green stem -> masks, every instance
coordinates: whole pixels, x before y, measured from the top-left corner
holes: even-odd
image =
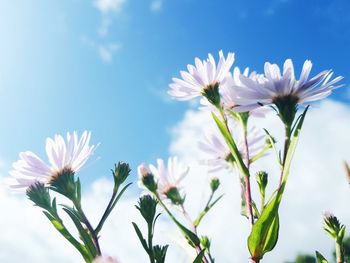
[[[286,123],[285,128],[285,137],[284,148],[284,152],[282,162],[282,167],[279,184],[279,188],[281,188],[282,183],[284,180],[284,171],[285,167],[286,159],[288,152],[290,144],[291,134],[291,125],[287,125]]]
[[[339,263],[344,263],[344,253],[343,246],[341,241],[337,241],[336,244],[335,250],[336,254],[336,262]]]
[[[104,212],[103,216],[102,216],[100,221],[95,229],[95,233],[98,234],[102,228],[103,225],[109,215],[111,211],[111,206],[112,208],[113,203],[118,191],[119,187],[118,185],[113,191],[112,197],[111,198]]]
[[[100,256],[101,254],[101,250],[99,244],[98,238],[94,229],[87,218],[81,206],[80,200],[76,199],[77,200],[73,200],[74,205],[79,213],[80,213],[83,223],[85,224],[91,236],[97,252],[97,256]]]
[[[169,216],[174,222],[178,227],[180,224],[175,217],[166,206],[162,201],[157,192],[154,192],[154,194],[156,197],[160,205],[162,206]],[[195,244],[194,243],[197,254],[201,253],[202,249],[200,245],[201,244]],[[205,263],[209,263],[206,257],[204,255],[203,257],[203,262]],[[194,234],[197,236],[197,235],[195,232]]]
[[[149,253],[150,263],[155,263],[154,257],[154,253],[152,241],[153,237],[153,233],[152,228],[153,230],[152,224],[148,224],[148,241]]]

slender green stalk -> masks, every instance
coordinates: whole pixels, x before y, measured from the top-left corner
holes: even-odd
[[[286,159],[290,144],[291,134],[291,125],[287,125],[286,123],[285,128],[285,135],[284,150],[282,162],[282,167],[279,184],[279,187],[280,189],[284,178],[284,171],[285,167]]]
[[[101,255],[101,251],[99,243],[98,238],[94,229],[87,218],[81,206],[80,200],[76,200],[78,199],[74,200],[73,199],[73,203],[80,215],[81,215],[83,223],[85,224],[93,240],[93,242],[96,248],[97,253],[97,257]]]
[[[152,239],[153,239],[153,228],[152,224],[148,224],[148,241],[149,253],[150,263],[155,263],[154,254]]]
[[[336,256],[336,263],[344,263],[344,253],[343,246],[341,241],[337,241],[336,244],[335,248]]]
[[[178,227],[179,225],[179,223],[175,217],[166,206],[162,201],[157,192],[154,192],[155,195],[159,203],[164,209],[169,216],[174,222]],[[200,245],[201,244],[194,244],[197,252],[197,254],[201,253],[202,249]],[[205,263],[209,263],[208,259],[204,256],[203,257],[203,262]],[[197,236],[196,232],[195,235]]]

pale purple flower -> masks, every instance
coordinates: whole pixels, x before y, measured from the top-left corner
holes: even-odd
[[[79,140],[77,133],[73,131],[73,134],[67,133],[66,141],[61,135],[57,135],[53,138],[47,138],[46,143],[46,153],[50,164],[46,163],[35,154],[29,151],[19,153],[20,159],[13,164],[13,170],[9,172],[14,182],[9,184],[13,188],[20,188],[25,189],[37,182],[47,185],[54,177],[59,175],[64,170],[69,170],[74,173],[78,172],[83,166],[92,154],[95,148],[95,145],[89,146],[91,134],[92,133],[85,130]]]
[[[169,157],[167,167],[162,159],[157,159],[157,167],[151,164],[150,164],[148,169],[145,164],[141,164],[138,168],[139,178],[139,186],[144,189],[149,190],[142,184],[143,177],[152,174],[157,185],[157,191],[161,199],[167,199],[167,194],[170,189],[176,188],[177,190],[181,190],[182,187],[181,182],[187,174],[189,170],[189,168],[178,161],[178,159],[175,155],[175,157]]]
[[[221,134],[213,131],[203,142],[199,142],[199,148],[208,154],[209,158],[205,160],[201,160],[201,163],[210,166],[211,168],[209,171],[213,172],[222,169],[227,169],[233,166],[232,165],[233,157],[227,144]],[[234,140],[243,160],[247,165],[248,161],[248,157],[250,159],[256,155],[264,148],[265,144],[265,138],[264,134],[255,127],[250,128],[247,133],[248,153],[247,153],[243,134],[242,127],[236,123],[232,122],[229,127]]]
[[[326,70],[322,72],[310,79],[309,77],[312,66],[311,61],[307,60],[304,63],[300,76],[298,81],[295,77],[293,64],[291,59],[287,59],[284,64],[282,75],[280,68],[275,64],[265,63],[265,78],[261,81],[254,80],[243,75],[240,75],[240,79],[243,85],[244,86],[237,86],[237,91],[238,95],[235,101],[241,106],[234,108],[238,111],[249,111],[264,105],[278,104],[283,100],[287,100],[293,104],[304,104],[308,102],[319,100],[326,97],[331,94],[332,90],[343,85],[334,85],[344,77],[339,76],[331,80],[333,74],[332,70]]]
[[[228,53],[226,60],[221,50],[219,53],[219,61],[217,65],[214,58],[211,54],[208,54],[208,59],[202,61],[198,58],[195,58],[195,66],[191,65],[186,66],[188,71],[180,71],[181,79],[177,78],[173,78],[173,83],[169,85],[170,89],[168,92],[169,94],[179,100],[189,100],[196,97],[201,96],[204,89],[220,84],[228,74],[234,62],[234,53]]]
[[[106,257],[100,256],[96,258],[95,258],[92,263],[117,263],[119,262],[115,259],[111,257]]]

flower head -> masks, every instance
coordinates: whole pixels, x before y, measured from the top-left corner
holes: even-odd
[[[237,104],[241,106],[236,107],[236,111],[247,111],[266,105],[275,105],[281,114],[285,111],[296,111],[297,104],[302,104],[324,98],[331,94],[332,90],[341,86],[342,85],[334,85],[342,79],[342,77],[337,77],[331,80],[333,74],[332,70],[326,70],[322,72],[310,79],[309,77],[312,66],[311,61],[306,60],[303,66],[302,71],[298,80],[296,80],[294,72],[294,67],[291,59],[287,59],[284,64],[282,75],[280,68],[275,64],[265,63],[264,72],[265,70],[265,78],[252,79],[240,74],[240,80],[243,85],[236,87],[239,94],[236,99]],[[295,117],[293,115],[291,119]]]
[[[95,148],[95,145],[89,146],[91,132],[84,131],[80,139],[78,137],[77,133],[73,131],[73,134],[67,133],[66,141],[61,135],[56,135],[53,139],[49,137],[46,141],[46,153],[49,161],[49,165],[32,152],[28,151],[19,153],[20,159],[13,164],[13,169],[10,173],[15,182],[9,184],[13,188],[20,188],[25,189],[37,182],[47,185],[55,178],[64,172],[76,173],[81,169],[93,152]]]
[[[234,158],[231,153],[230,150],[222,136],[216,132],[212,131],[209,137],[207,137],[205,141],[199,143],[199,148],[205,152],[211,157],[207,159],[200,162],[211,167],[210,171],[213,172],[225,168],[230,168],[232,163],[234,162]],[[265,137],[257,128],[253,127],[249,130],[247,134],[248,146],[248,154],[247,152],[241,126],[236,123],[233,120],[230,124],[230,129],[233,135],[234,140],[241,155],[244,162],[247,163],[249,158],[250,159],[259,153],[263,148],[265,144]]]
[[[227,76],[234,61],[234,53],[229,53],[226,59],[225,58],[222,51],[219,52],[219,61],[217,65],[214,58],[211,54],[208,54],[208,59],[202,61],[198,58],[195,59],[195,66],[191,65],[187,65],[188,72],[184,71],[180,71],[182,79],[173,78],[173,83],[169,85],[170,89],[168,93],[172,96],[179,100],[189,100],[196,97],[201,96],[208,92],[207,98],[213,96],[217,93],[220,83]]]
[[[184,202],[183,198],[180,193],[181,189],[181,182],[190,169],[179,162],[177,157],[169,157],[167,168],[164,164],[164,161],[161,159],[157,159],[157,168],[153,164],[149,165],[149,171],[144,164],[140,165],[138,170],[139,172],[139,178],[140,185],[146,186],[144,182],[144,176],[150,175],[154,176],[154,180],[156,181],[157,189],[156,189],[161,199],[169,199],[175,204],[180,204]]]

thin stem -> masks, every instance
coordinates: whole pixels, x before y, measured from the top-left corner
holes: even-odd
[[[73,202],[75,207],[82,217],[82,220],[83,222],[86,226],[88,230],[89,231],[92,238],[97,251],[97,256],[100,256],[101,254],[101,250],[99,244],[98,238],[95,231],[90,223],[82,209],[81,204],[79,200],[74,200]]]
[[[172,213],[170,211],[162,201],[159,196],[157,192],[154,192],[154,194],[156,197],[161,206],[163,207],[169,216],[174,222],[177,226],[179,223]],[[196,245],[195,244],[195,249],[198,255],[202,250],[200,244]],[[205,263],[209,263],[206,257],[204,255],[203,257],[203,262]],[[196,235],[197,237],[197,233],[193,233]],[[192,224],[193,226],[193,223]]]
[[[339,263],[343,263],[344,261],[344,252],[342,244],[343,243],[338,241],[337,240],[335,249],[336,255],[336,262]]]
[[[245,179],[246,189],[246,202],[248,209],[248,211],[249,219],[252,227],[254,224],[254,218],[252,206],[251,190],[250,183],[250,176],[245,176],[244,179]],[[244,144],[245,148],[245,152],[246,156],[245,156],[247,164],[246,165],[246,166],[249,172],[250,165],[249,148],[248,144],[247,129],[247,124],[248,118],[241,118],[241,122],[243,131]]]
[[[280,178],[279,184],[279,188],[281,187],[283,179],[284,172],[286,159],[289,148],[291,135],[291,126],[289,125],[285,125],[285,137],[284,148],[284,152],[282,162],[282,168]]]
[[[100,231],[103,225],[110,213],[110,210],[113,204],[115,198],[117,194],[119,187],[118,185],[113,191],[112,197],[111,198],[104,212],[103,216],[102,216],[100,221],[95,229],[95,233],[98,234]]]
[[[152,224],[148,224],[148,241],[149,253],[150,263],[155,263],[154,257],[154,253],[152,241],[153,237]]]

